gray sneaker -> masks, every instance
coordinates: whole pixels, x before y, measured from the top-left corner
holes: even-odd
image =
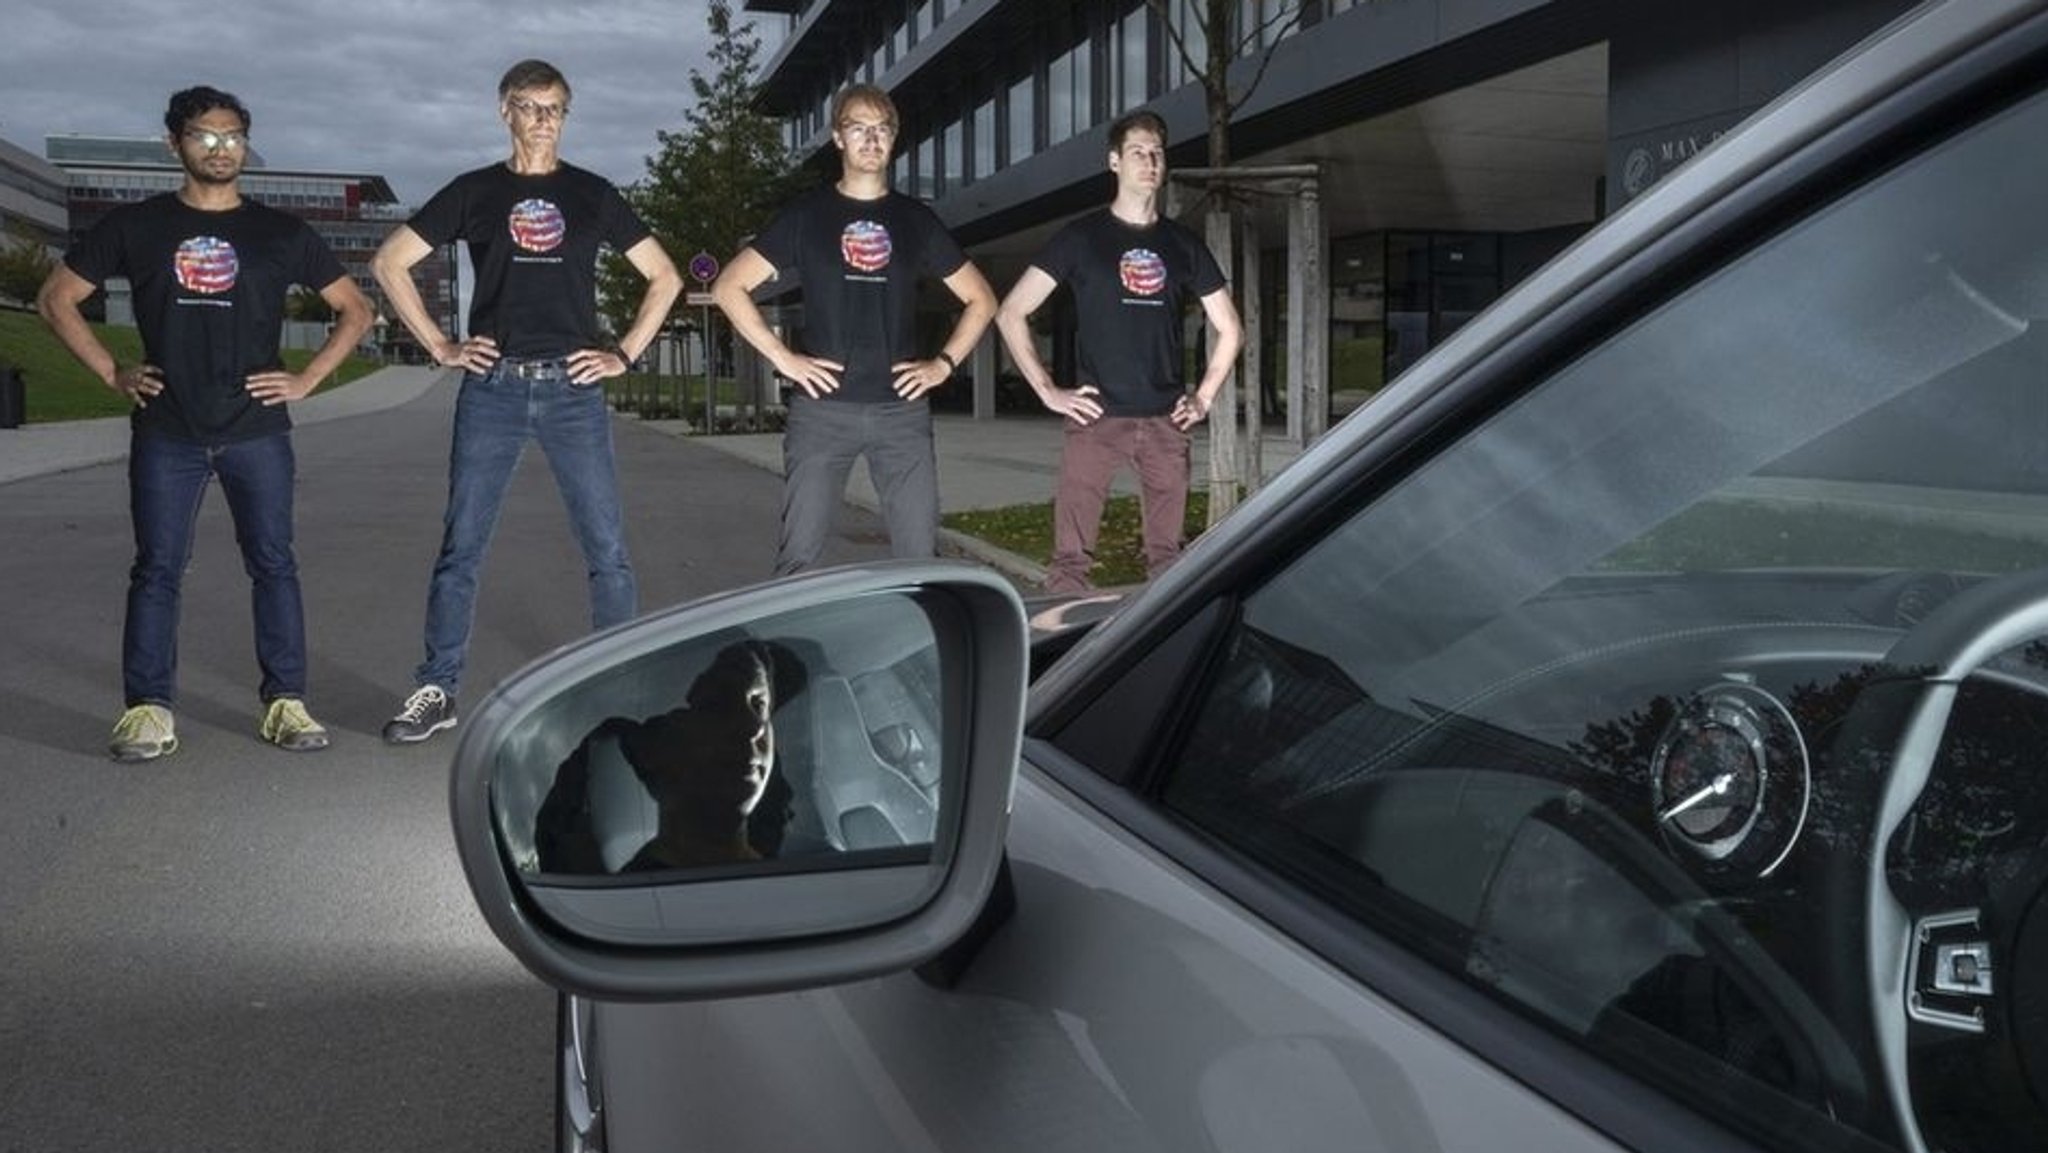
[[[387,743],[406,744],[423,742],[438,732],[456,725],[457,719],[454,698],[437,685],[424,685],[406,698],[397,714],[383,727],[382,736]]]
[[[114,727],[109,745],[109,752],[115,760],[128,763],[149,761],[174,753],[178,747],[173,715],[169,709],[157,704],[142,704],[128,708]]]

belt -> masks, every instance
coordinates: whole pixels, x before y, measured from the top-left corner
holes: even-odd
[[[542,379],[568,375],[567,362],[565,358],[555,358],[527,359],[503,358],[501,362],[508,373],[523,379]]]

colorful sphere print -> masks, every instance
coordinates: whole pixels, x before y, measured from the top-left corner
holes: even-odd
[[[174,258],[175,274],[179,284],[187,291],[208,294],[218,294],[230,291],[235,285],[239,270],[238,256],[232,244],[219,238],[208,236],[188,238],[179,245]]]
[[[1166,267],[1161,257],[1151,250],[1139,248],[1126,251],[1119,261],[1119,274],[1124,289],[1133,295],[1152,296],[1164,291],[1167,280]]]
[[[876,222],[863,220],[849,223],[841,235],[841,249],[844,262],[854,270],[866,273],[880,272],[888,267],[892,253],[892,242],[887,228]]]
[[[513,206],[509,219],[510,232],[516,244],[522,249],[532,252],[548,252],[558,247],[563,241],[566,230],[565,220],[559,208],[549,201],[535,198],[521,201]]]

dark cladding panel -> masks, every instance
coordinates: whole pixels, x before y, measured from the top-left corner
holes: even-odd
[[[1610,59],[1608,181],[1614,208],[1634,198],[1748,116],[1910,7],[1910,0],[1841,0],[1825,5],[1784,5],[1775,0],[1730,0],[1722,4],[1639,8],[1617,5],[1608,39]]]

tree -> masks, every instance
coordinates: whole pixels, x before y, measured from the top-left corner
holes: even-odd
[[[334,321],[335,316],[334,309],[319,292],[302,286],[295,286],[288,295],[286,301],[286,315],[289,320],[305,322],[325,323]]]
[[[1146,0],[1181,62],[1204,90],[1207,119],[1207,165],[1217,169],[1230,164],[1229,129],[1232,115],[1256,91],[1271,60],[1273,47],[1299,24],[1303,0]],[[1257,68],[1248,82],[1234,92],[1228,84],[1231,65],[1258,49]]]
[[[656,133],[661,148],[646,160],[646,175],[624,192],[668,252],[680,264],[705,251],[724,262],[797,190],[797,177],[778,122],[753,107],[761,44],[751,22],[735,26],[730,0],[712,0],[708,14],[710,77],[692,68],[688,78],[696,103],[685,113],[682,131]],[[629,326],[640,277],[623,258],[612,254],[600,269],[600,287],[607,317],[617,332]]]
[[[1278,42],[1299,24],[1303,0],[1145,0],[1180,61],[1205,93],[1207,168],[1220,171],[1231,163],[1229,134],[1231,118],[1260,85]],[[1220,393],[1209,420],[1211,473],[1208,515],[1211,526],[1237,505],[1240,476],[1237,434],[1239,391],[1235,372]],[[1209,245],[1226,272],[1233,268],[1232,252],[1235,238],[1233,191],[1228,183],[1212,183],[1209,189],[1207,234]],[[1256,51],[1256,66],[1250,79],[1234,91],[1230,83],[1231,66]],[[1256,428],[1257,398],[1251,398],[1252,425]],[[1257,301],[1242,301],[1247,309],[1257,308]],[[1256,261],[1259,254],[1249,251],[1244,259]],[[1250,347],[1245,354],[1256,357],[1259,350]]]
[[[42,284],[56,267],[57,260],[46,247],[31,240],[15,239],[0,247],[0,295],[25,304],[34,300]]]

